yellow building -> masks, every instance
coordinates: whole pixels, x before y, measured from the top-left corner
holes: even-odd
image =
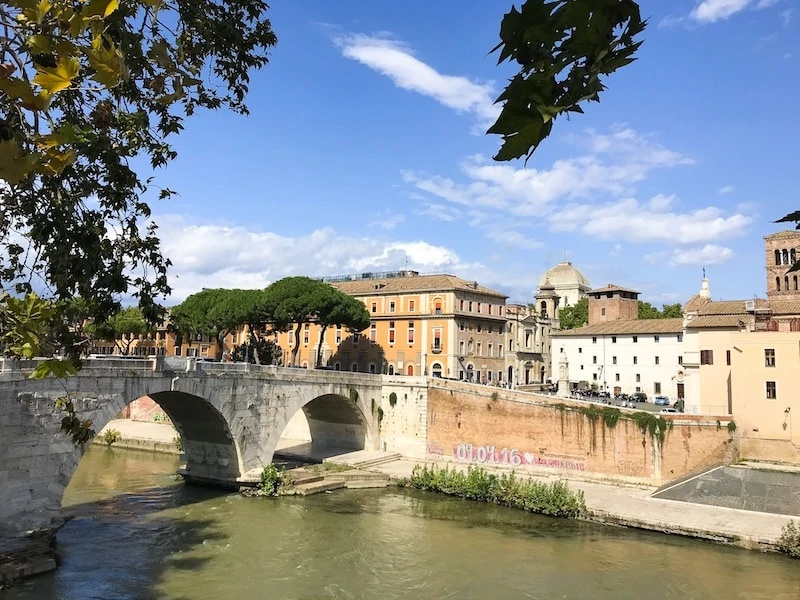
[[[470,281],[448,274],[420,275],[413,270],[386,273],[328,278],[324,280],[341,291],[362,301],[371,317],[371,324],[364,332],[353,334],[334,326],[324,332],[321,350],[321,364],[328,368],[373,373],[413,375],[428,375],[484,382],[500,383],[504,381],[504,356],[505,295]],[[321,330],[316,324],[304,324],[300,337],[298,365],[311,368],[315,365]],[[289,364],[294,342],[294,330],[278,334],[277,340],[284,352],[284,364]]]

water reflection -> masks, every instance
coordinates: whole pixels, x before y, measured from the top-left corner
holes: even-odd
[[[58,536],[64,564],[58,571],[7,592],[9,598],[30,600],[145,599],[237,600],[347,598],[392,600],[404,598],[459,599],[698,599],[702,598],[796,600],[800,595],[800,565],[788,559],[670,537],[533,516],[513,510],[413,492],[387,490],[338,492],[305,498],[253,499],[183,486],[171,475],[178,464],[174,457],[93,448],[82,461],[64,501],[77,516]]]

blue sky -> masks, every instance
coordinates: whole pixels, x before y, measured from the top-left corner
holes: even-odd
[[[176,301],[204,286],[259,287],[289,274],[317,276],[404,268],[457,274],[508,293],[513,300],[530,301],[542,272],[566,256],[598,287],[610,282],[636,288],[652,303],[683,302],[698,289],[702,266],[706,266],[714,299],[765,295],[763,235],[782,229],[771,222],[800,206],[797,98],[800,93],[800,9],[793,0],[642,0],[641,7],[650,24],[637,62],[608,80],[608,91],[581,116],[557,122],[554,132],[529,162],[493,163],[499,139],[482,133],[498,109],[491,104],[513,70],[486,53],[496,44],[500,20],[512,4],[507,1],[458,2],[274,1],[270,16],[279,40],[268,67],[252,76],[249,117],[209,112],[192,118],[175,144],[180,158],[158,176],[158,184],[178,190],[180,197],[153,205],[166,253],[173,259],[172,282]]]

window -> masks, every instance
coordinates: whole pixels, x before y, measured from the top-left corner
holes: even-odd
[[[479,302],[477,302],[476,308],[476,312],[481,313],[481,303]]]
[[[682,356],[678,356],[678,363],[679,365],[683,365],[683,358]]]
[[[617,373],[615,375],[615,381],[619,382],[620,380],[620,375],[621,374]]]
[[[369,337],[370,341],[375,342],[377,342],[377,326],[375,322],[373,322],[370,326],[370,330]]]
[[[776,367],[775,353],[775,349],[765,349],[765,367]]]
[[[305,324],[303,335],[303,343],[307,345],[309,342],[309,332],[310,334],[309,328],[309,324]]]
[[[615,344],[617,343],[617,338],[616,336],[612,336],[612,343]]]
[[[478,323],[476,327],[476,329],[478,333],[482,332],[482,324],[480,323]]]
[[[503,346],[498,344],[498,355],[499,357],[503,357]]]
[[[358,344],[360,340],[360,332],[353,332],[352,337],[353,344]]]
[[[354,372],[358,372],[358,364],[356,363],[352,363],[351,366],[351,371]]]
[[[780,277],[776,277],[775,279],[776,283],[776,287],[777,291],[779,291],[781,290]]]
[[[660,341],[660,336],[656,335],[654,335],[654,343],[659,343]]]
[[[434,312],[437,316],[438,315],[442,314],[442,302],[440,299],[436,299],[434,305]]]
[[[391,345],[395,342],[395,321],[389,321],[389,325],[388,340]]]
[[[597,356],[593,356],[592,360],[593,364],[597,364]]]
[[[683,341],[683,335],[684,334],[680,333],[678,334],[677,335],[677,342],[682,343]]]
[[[638,358],[637,356],[633,356],[633,364],[636,365],[638,364]]]
[[[655,356],[655,365],[660,365],[660,358],[659,356]]]
[[[597,381],[598,378],[597,373],[593,373],[593,380],[596,381]]]
[[[483,343],[479,342],[477,344],[477,351],[476,355],[478,356],[482,356],[482,344]]]
[[[638,343],[638,336],[632,336],[632,342],[634,343]]]
[[[491,325],[489,325],[487,330],[489,334],[493,333],[493,326]]]
[[[468,306],[468,311],[471,312],[472,312],[473,308],[473,302],[471,301],[469,301]]]
[[[493,355],[493,345],[492,343],[488,343],[487,351],[487,355],[490,357],[494,356]]]
[[[604,307],[602,308],[601,309],[601,316],[605,316],[606,314],[606,308]]]
[[[341,344],[342,340],[342,331],[341,327],[337,327],[335,333],[335,342],[337,346]]]
[[[442,346],[441,335],[443,331],[439,328],[433,330],[433,349],[437,350],[441,350]]]
[[[459,355],[463,356],[464,354],[464,343],[465,342],[461,341],[459,343]]]
[[[636,386],[635,391],[637,392],[641,392],[641,388],[640,386]]]
[[[491,304],[487,304],[488,314],[491,315],[492,313],[492,306]],[[796,281],[796,276],[795,279]]]
[[[371,311],[372,313],[376,313],[377,311],[377,302],[372,302],[371,307]]]
[[[391,300],[389,308],[389,312],[395,313],[396,304],[393,300],[392,302]]]
[[[175,346],[175,351],[174,349],[175,355],[176,356],[181,356],[182,351],[182,347],[179,345],[177,346]]]
[[[597,342],[597,337],[592,337],[592,343],[596,344]]]
[[[459,303],[459,309],[463,311],[464,309],[464,300],[460,300]]]
[[[408,303],[409,308],[409,312],[415,312],[415,300],[409,300]]]
[[[195,348],[191,348],[191,347],[187,349],[186,354],[187,357],[196,357],[197,355],[197,349]]]
[[[731,364],[731,354],[730,350],[726,350],[726,365],[730,366]]]
[[[777,399],[776,385],[776,381],[766,381],[766,395],[767,399]]]
[[[654,382],[654,394],[661,394],[661,383],[659,382]]]
[[[713,350],[701,350],[700,355],[700,365],[713,365]]]
[[[578,353],[581,354],[582,352],[582,347],[579,347],[578,349]]]
[[[498,315],[502,316],[503,312],[503,306],[501,305],[499,306],[498,307]]]
[[[617,363],[617,358],[618,357],[614,356],[612,358],[612,364],[616,365]]]
[[[388,374],[390,375],[394,375],[394,366],[393,364],[389,364],[388,367]],[[339,370],[338,368],[335,370]],[[338,362],[337,365],[338,367]]]
[[[465,329],[465,324],[462,320],[459,324],[459,329],[460,331],[464,331]]]
[[[584,370],[584,365],[580,365],[580,370]]]
[[[410,345],[414,344],[415,338],[415,328],[414,330],[415,325],[414,321],[409,321],[408,326],[408,333],[407,340],[409,345]]]

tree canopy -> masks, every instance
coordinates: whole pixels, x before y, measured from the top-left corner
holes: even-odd
[[[276,331],[288,331],[293,325],[297,325],[294,331],[294,342],[292,350],[291,365],[296,366],[300,348],[300,333],[302,328],[315,321],[324,329],[331,325],[336,324],[356,328],[363,324],[359,331],[369,326],[369,315],[362,303],[343,293],[324,282],[301,276],[283,278],[273,283],[265,290],[265,312],[266,320]],[[361,314],[353,302],[361,304]]]
[[[682,305],[678,303],[670,305],[662,305],[662,311],[653,306],[649,302],[645,302],[640,300],[638,304],[638,319],[657,319],[683,317]]]
[[[5,292],[21,295],[35,289],[56,301],[77,296],[90,299],[91,319],[102,322],[118,310],[122,296],[134,296],[147,319],[154,323],[162,317],[158,299],[170,293],[167,277],[168,260],[162,256],[156,230],[145,196],[151,192],[164,199],[172,191],[155,187],[150,171],[166,165],[177,156],[169,140],[183,130],[185,118],[202,109],[227,109],[246,115],[245,99],[252,70],[268,64],[268,50],[277,42],[261,0],[31,0],[9,0],[0,4],[0,139],[0,193],[0,285]]]
[[[113,340],[115,344],[123,355],[128,355],[134,337],[148,332],[153,329],[144,317],[140,307],[128,307],[121,310],[104,322],[89,325],[87,328],[94,339]]]
[[[491,52],[498,52],[498,64],[509,61],[518,63],[519,70],[496,100],[503,103],[500,115],[486,133],[502,135],[502,145],[494,160],[505,161],[530,156],[551,132],[555,119],[562,115],[583,113],[583,103],[599,100],[599,95],[605,88],[602,78],[631,63],[642,41],[635,39],[645,30],[646,22],[641,19],[639,5],[633,0],[526,0],[518,11],[514,5],[502,20],[499,34],[501,41]]]
[[[574,329],[582,326],[588,323],[588,298],[581,298],[575,305],[563,307],[559,311],[559,321],[561,329]]]
[[[328,286],[330,291],[323,297],[318,318],[318,324],[321,329],[317,350],[317,367],[321,364],[322,345],[326,330],[331,326],[344,327],[353,332],[361,332],[370,325],[370,316],[364,304],[355,298],[346,294],[335,288]]]

